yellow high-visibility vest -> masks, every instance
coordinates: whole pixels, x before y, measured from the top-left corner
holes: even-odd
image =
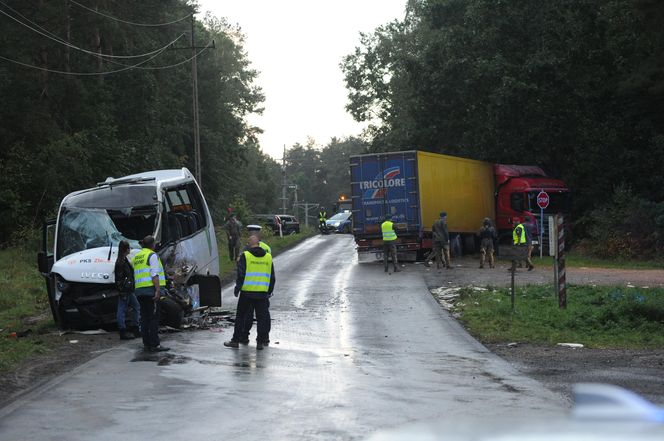
[[[143,248],[140,252],[136,254],[132,261],[132,264],[134,268],[135,288],[153,287],[152,277],[150,275],[150,270],[149,259],[152,254],[156,254],[154,251],[148,248]],[[166,286],[166,281],[164,269],[161,261],[157,255],[160,270],[159,273],[159,286]]]
[[[513,233],[513,244],[516,245],[526,244],[526,234],[524,225],[520,223],[514,228]],[[517,232],[517,228],[521,227],[521,231],[520,236],[520,238]]]
[[[386,220],[381,225],[381,226],[383,241],[392,241],[397,239],[397,237],[396,233],[393,228],[393,222]]]
[[[259,244],[260,248],[264,249],[268,254],[271,254],[271,247],[262,241],[260,241]]]
[[[272,260],[271,254],[267,253],[261,257],[257,257],[248,251],[244,251],[244,255],[246,260],[246,270],[244,282],[241,288],[242,291],[261,292],[268,292],[271,280]]]

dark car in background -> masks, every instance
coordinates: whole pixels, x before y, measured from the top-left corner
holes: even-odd
[[[295,216],[291,215],[280,215],[282,214],[276,216],[281,223],[281,227],[284,234],[289,234],[300,233],[300,224],[298,220]],[[278,233],[278,225],[275,232]]]
[[[292,234],[300,232],[300,224],[297,218],[293,215],[277,214],[261,214],[253,216],[254,222],[264,225],[268,228],[275,234],[279,234],[279,222],[281,225],[283,235],[284,234]]]
[[[336,214],[328,219],[327,219],[326,223],[328,231],[332,232],[347,233],[352,233],[352,213],[349,211],[345,211]]]

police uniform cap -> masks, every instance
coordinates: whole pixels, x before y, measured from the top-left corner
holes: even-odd
[[[262,227],[260,225],[250,224],[252,225],[247,225],[247,230],[252,231],[261,231]]]
[[[446,217],[447,213],[445,211],[441,211],[440,213],[440,217]]]

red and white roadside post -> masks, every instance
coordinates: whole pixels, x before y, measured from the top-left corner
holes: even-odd
[[[554,276],[556,291],[558,295],[559,305],[559,309],[566,309],[567,304],[566,299],[566,276],[564,252],[564,236],[563,215],[559,214],[554,217],[554,224],[552,229],[553,233],[553,243],[551,244],[555,246],[554,265]]]
[[[277,217],[275,214],[275,223],[278,225],[280,238],[283,238],[282,224],[280,219],[278,215]]]
[[[549,206],[550,200],[549,195],[542,188],[540,192],[537,196],[537,204],[540,208],[540,222],[539,229],[540,235],[539,240],[540,256],[541,260],[543,256],[543,244],[542,242],[543,238],[544,216],[544,210]]]

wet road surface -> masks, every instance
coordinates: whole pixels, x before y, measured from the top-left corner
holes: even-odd
[[[276,258],[277,288],[271,301],[272,327],[270,347],[257,352],[254,342],[235,350],[221,346],[232,335],[232,327],[222,332],[199,331],[165,336],[162,343],[171,347],[169,354],[142,354],[140,343],[132,341],[108,352],[0,410],[0,440],[62,440],[175,439],[207,440],[230,439],[363,439],[375,431],[418,421],[464,418],[560,414],[568,403],[536,382],[520,374],[473,339],[432,299],[421,272],[408,265],[399,274],[385,274],[381,264],[358,264],[351,235],[316,236]],[[224,307],[234,309],[235,303],[231,288],[224,289]]]

